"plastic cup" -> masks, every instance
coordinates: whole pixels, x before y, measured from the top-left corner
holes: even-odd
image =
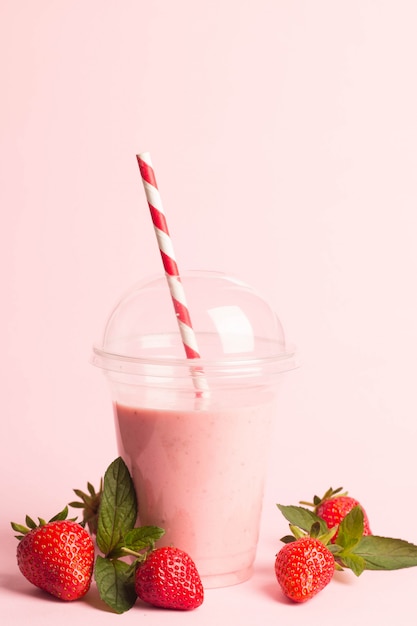
[[[164,275],[136,284],[119,302],[108,319],[102,339],[94,348],[93,363],[103,369],[109,385],[114,411],[118,450],[130,470],[137,494],[140,524],[161,526],[166,534],[157,545],[173,545],[186,551],[195,561],[205,587],[221,587],[242,582],[251,576],[257,547],[271,427],[276,416],[279,385],[283,373],[297,366],[294,351],[286,344],[281,324],[269,305],[249,286],[234,278],[215,272],[186,272],[181,277],[187,297],[193,325],[202,359],[186,359]],[[197,391],[192,378],[203,375],[209,391],[202,394]]]

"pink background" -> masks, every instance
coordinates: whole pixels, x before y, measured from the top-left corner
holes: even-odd
[[[110,399],[102,375],[90,365],[91,347],[116,299],[137,279],[161,271],[159,258],[135,158],[136,151],[151,151],[181,268],[214,268],[238,275],[261,291],[272,303],[301,356],[303,367],[287,376],[273,446],[256,571],[250,583],[207,593],[206,604],[193,614],[168,614],[172,623],[212,624],[220,615],[249,625],[260,614],[266,623],[313,624],[383,623],[414,624],[417,571],[337,575],[329,588],[309,604],[296,607],[283,602],[274,578],[273,561],[286,525],[274,503],[290,504],[341,484],[365,504],[375,533],[417,541],[416,450],[417,253],[416,238],[417,169],[416,6],[414,0],[148,0],[2,0],[0,7],[0,168],[1,378],[2,383],[1,455],[1,562],[0,615],[3,624],[101,623],[134,623],[142,612],[150,625],[163,619],[158,611],[136,607],[122,619],[97,609],[94,589],[86,601],[66,606],[37,593],[17,572],[10,520],[22,521],[26,515],[50,517],[73,497],[72,489],[97,481],[116,454]]]

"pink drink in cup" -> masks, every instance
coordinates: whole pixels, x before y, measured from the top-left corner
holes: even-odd
[[[122,298],[109,318],[101,342],[94,347],[94,363],[103,369],[109,384],[114,408],[118,450],[130,469],[138,496],[139,523],[162,526],[166,532],[159,545],[174,545],[188,552],[196,563],[205,587],[218,587],[242,582],[250,577],[256,553],[271,425],[279,410],[279,384],[285,372],[296,367],[294,352],[286,344],[281,324],[267,303],[249,287],[238,280],[214,272],[186,272],[181,277],[192,314],[194,331],[202,358],[186,359],[164,276],[137,285]],[[207,392],[199,393],[193,380],[196,373],[203,374]]]

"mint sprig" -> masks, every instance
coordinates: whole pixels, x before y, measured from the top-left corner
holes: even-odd
[[[97,555],[94,570],[94,576],[101,599],[115,612],[120,614],[130,609],[135,603],[137,598],[134,588],[134,579],[136,568],[155,547],[155,542],[162,537],[165,531],[161,528],[152,526],[135,527],[138,512],[137,501],[134,486],[128,469],[121,457],[113,461],[105,472],[98,516],[96,543],[102,554]],[[130,563],[120,559],[129,555],[134,557]]]
[[[329,540],[327,532],[333,536],[338,528],[336,542],[327,546],[334,556],[337,568],[347,568],[352,570],[355,575],[360,576],[364,570],[394,570],[417,566],[417,546],[405,540],[374,535],[363,536],[364,524],[364,518],[363,511],[360,506],[354,507],[342,521],[339,526],[329,530],[326,523],[313,512],[303,507],[295,506],[276,505],[289,523],[294,537],[288,536],[281,538],[284,543],[294,540],[302,534],[311,534],[319,537],[326,545]]]
[[[366,567],[366,562],[362,555],[355,553],[355,549],[358,545],[363,535],[364,529],[364,515],[361,506],[356,506],[349,513],[342,521],[338,528],[337,541],[329,548],[333,553],[337,563],[341,566],[351,569],[355,575],[359,576],[363,572]]]
[[[366,563],[366,569],[371,570],[395,570],[417,566],[417,546],[407,541],[400,539],[395,539],[373,535],[362,537],[360,541],[353,551],[354,554],[362,557]]]
[[[97,544],[101,552],[110,559],[114,556],[113,551],[123,543],[124,535],[133,528],[137,517],[137,502],[134,487],[127,466],[120,457],[111,463],[104,475],[103,490],[99,510],[97,532]]]
[[[134,528],[126,533],[123,545],[120,549],[120,556],[125,556],[129,554],[141,558],[145,550],[145,554],[154,548],[156,541],[162,537],[164,533],[164,530],[158,527],[152,526],[142,526],[137,528]]]
[[[303,507],[290,505],[288,506],[277,504],[278,508],[290,524],[306,532],[310,532],[311,528],[314,524],[318,524],[322,533],[328,531],[328,527],[324,520],[323,520],[313,512]]]
[[[120,614],[132,608],[136,601],[136,595],[134,587],[134,582],[132,566],[125,562],[115,559],[110,559],[97,555],[94,571],[94,575],[101,599],[115,612]]]

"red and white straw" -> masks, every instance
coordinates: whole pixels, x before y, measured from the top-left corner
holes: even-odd
[[[137,155],[137,159],[151,216],[172,300],[186,356],[191,359],[199,358],[200,355],[195,334],[193,329],[184,291],[179,272],[173,245],[170,235],[150,156],[148,151]],[[207,390],[206,382],[201,376],[202,372],[198,369],[195,381],[196,387],[201,390]]]

